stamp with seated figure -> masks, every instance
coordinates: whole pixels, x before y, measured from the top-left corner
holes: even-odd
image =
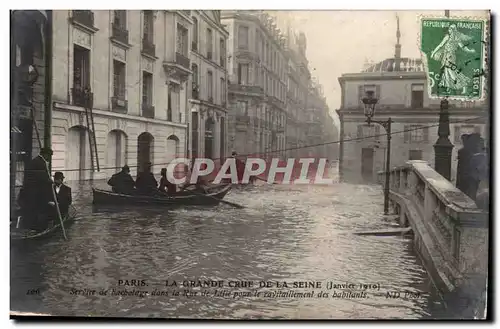
[[[439,18],[421,16],[420,21],[420,40],[419,45],[422,53],[422,57],[426,72],[429,86],[428,90],[430,98],[444,98],[464,100],[482,100],[485,95],[485,76],[488,71],[486,58],[487,54],[487,21],[483,19],[452,17]]]

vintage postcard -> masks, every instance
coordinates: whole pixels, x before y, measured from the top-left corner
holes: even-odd
[[[195,319],[367,320],[372,319],[487,319],[490,181],[490,11],[431,11],[145,10],[14,10],[10,12],[11,98],[10,121],[10,317],[17,320],[35,316],[64,317]]]

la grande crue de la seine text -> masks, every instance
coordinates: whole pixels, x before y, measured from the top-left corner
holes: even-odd
[[[233,280],[184,280],[180,281],[174,280],[165,280],[165,287],[172,287],[195,288],[269,288],[318,289],[349,289],[372,290],[380,290],[380,284],[376,283],[355,283],[328,281],[324,282],[320,281],[255,281]],[[149,286],[147,280],[118,280],[118,286],[142,287]]]

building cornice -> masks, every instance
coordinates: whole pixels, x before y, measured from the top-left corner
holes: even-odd
[[[374,73],[354,73],[344,74],[337,79],[341,85],[344,81],[355,81],[378,80],[423,80],[427,79],[425,72],[376,72]]]
[[[176,123],[164,120],[147,118],[140,116],[113,112],[109,110],[92,109],[93,114],[102,116],[110,118],[121,119],[132,121],[140,122],[157,124],[167,126],[179,128],[187,128],[187,124]],[[58,102],[53,102],[55,110],[61,110],[67,112],[85,113],[85,109],[81,107]]]
[[[399,108],[381,109],[376,109],[375,115],[383,115],[387,116],[391,115],[400,116],[420,116],[439,115],[439,107],[435,108],[423,108],[419,109],[411,108],[397,107]],[[450,116],[468,116],[473,117],[488,116],[488,111],[484,108],[453,108],[453,107],[448,110]],[[360,107],[358,108],[342,108],[335,111],[344,116],[364,116],[364,109]]]

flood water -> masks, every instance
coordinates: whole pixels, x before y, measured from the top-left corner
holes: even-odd
[[[262,185],[247,189],[232,190],[225,199],[244,205],[246,209],[237,209],[225,204],[214,207],[182,208],[170,211],[138,208],[93,209],[90,185],[72,185],[75,205],[79,212],[78,221],[67,230],[68,240],[56,237],[34,246],[11,247],[11,310],[66,316],[88,316],[212,318],[345,319],[418,319],[436,316],[440,305],[427,275],[412,247],[411,239],[400,237],[355,236],[353,232],[394,226],[395,222],[383,216],[382,192],[379,186],[339,184],[332,186],[302,186]],[[215,288],[191,288],[191,296],[182,296],[184,280],[216,280],[251,281],[257,284],[261,281],[323,281],[323,288],[251,288],[247,289],[225,288],[231,296],[213,296]],[[364,298],[334,298],[331,294],[347,291],[343,288],[328,290],[324,286],[329,280],[337,284],[356,284],[355,292],[360,293],[359,284],[378,285],[379,289],[368,288]],[[314,292],[314,297],[233,296],[234,291],[275,291]],[[71,289],[131,291],[136,290],[149,292],[144,296],[112,295],[71,295]],[[153,296],[151,291],[172,291],[177,287],[165,287],[165,280],[178,282],[179,296]],[[387,299],[387,291],[413,292],[415,298]],[[147,287],[118,286],[119,280],[146,280]],[[320,291],[329,292],[329,297],[316,297]],[[39,289],[39,294],[26,294],[30,289]],[[205,289],[209,296],[199,296]]]

